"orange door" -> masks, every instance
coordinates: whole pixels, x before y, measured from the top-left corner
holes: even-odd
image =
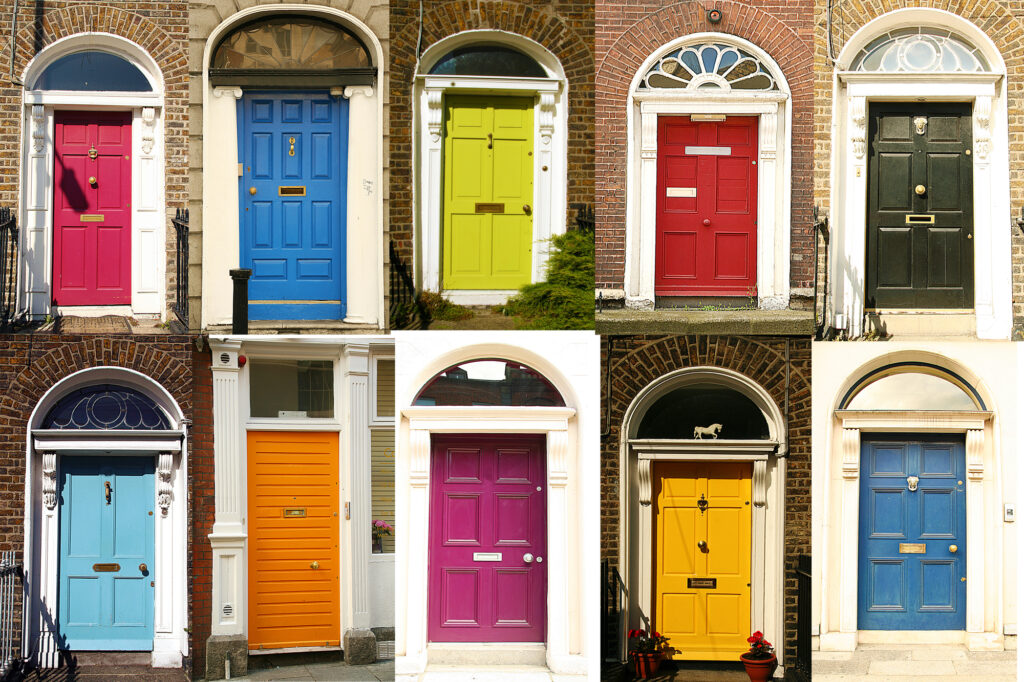
[[[319,646],[340,646],[339,499],[338,434],[302,432],[249,432],[247,441],[248,541],[248,637],[250,650]]]

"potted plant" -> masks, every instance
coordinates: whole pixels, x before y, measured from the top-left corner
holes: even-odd
[[[771,643],[767,641],[761,631],[756,631],[746,640],[750,645],[750,650],[740,656],[742,663],[751,682],[766,682],[771,679],[778,665],[778,661]]]
[[[660,665],[663,655],[667,648],[668,639],[657,632],[649,633],[643,629],[629,630],[630,656],[633,663],[636,676],[642,679],[646,679],[656,671]]]
[[[383,520],[372,520],[372,553],[383,553],[383,537],[392,535],[394,529],[390,524]]]

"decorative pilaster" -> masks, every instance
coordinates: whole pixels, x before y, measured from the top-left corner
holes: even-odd
[[[344,351],[344,398],[347,403],[343,431],[346,442],[343,452],[347,459],[345,468],[350,514],[347,523],[345,554],[347,565],[343,579],[347,582],[343,602],[348,607],[343,615],[343,629],[365,629],[370,627],[369,584],[369,556],[371,552],[371,456],[369,402],[369,345],[365,343],[346,344]]]
[[[550,239],[552,235],[552,221],[543,218],[551,215],[552,192],[551,188],[552,184],[545,176],[551,177],[555,173],[557,164],[552,142],[555,128],[556,100],[556,92],[539,92],[538,116],[539,144],[536,149],[535,171],[537,178],[535,185],[536,204],[534,208],[534,247],[532,251],[531,266],[533,281],[543,281],[546,277],[546,266],[550,252]]]
[[[158,457],[157,473],[158,481],[157,501],[161,511],[161,516],[166,516],[169,509],[172,497],[172,473],[173,455],[170,453],[160,453]]]
[[[540,92],[538,129],[540,133],[542,144],[546,147],[550,146],[554,132],[556,107],[555,100],[555,92]]]
[[[409,432],[407,459],[409,470],[409,501],[406,514],[399,519],[405,521],[406,530],[400,532],[401,541],[408,549],[404,559],[396,557],[398,567],[408,565],[408,575],[405,581],[401,575],[395,577],[400,582],[396,587],[396,601],[405,598],[406,657],[426,664],[428,585],[427,559],[429,548],[429,508],[428,488],[430,467],[431,441],[429,430],[412,428]],[[403,623],[397,623],[398,637],[400,642]]]
[[[655,301],[654,286],[656,256],[655,252],[656,234],[657,192],[658,114],[642,111],[640,117],[639,218],[639,224],[634,226],[632,241],[634,247],[634,265],[637,274],[633,282],[627,282],[626,305],[631,308],[644,309],[653,309]]]
[[[348,149],[346,243],[346,308],[344,322],[354,324],[370,324],[378,322],[377,298],[380,291],[378,261],[368,255],[378,253],[380,234],[377,193],[378,165],[367,161],[379,157],[380,138],[367,132],[379,130],[378,115],[378,103],[373,86],[345,86],[343,96],[348,99]]]
[[[57,456],[55,452],[42,452],[42,486],[43,502],[47,510],[51,511],[55,509],[57,497],[56,490]]]
[[[424,118],[427,131],[421,163],[420,198],[420,217],[419,224],[421,234],[417,235],[417,240],[421,246],[422,260],[422,287],[429,290],[439,291],[441,287],[441,251],[442,179],[443,175],[442,150],[443,89],[428,89],[426,92]]]
[[[548,590],[548,629],[547,652],[548,659],[563,659],[569,656],[570,606],[572,595],[578,587],[570,570],[570,524],[575,517],[570,513],[568,484],[569,478],[567,467],[569,443],[568,430],[548,431],[547,438],[548,475],[548,519],[564,519],[565,523],[548,523],[548,585],[562,585],[569,589]],[[574,538],[579,527],[578,521],[572,527]],[[583,596],[576,594],[577,600]]]
[[[778,122],[779,117],[777,112],[761,114],[759,118],[759,146],[760,168],[757,173],[759,195],[757,205],[759,232],[769,226],[775,224],[774,216],[776,205],[777,184],[776,179],[778,164],[777,158]],[[785,299],[780,298],[784,290],[783,283],[777,280],[776,263],[776,252],[779,247],[776,243],[759,240],[757,255],[758,262],[757,289],[759,307],[785,308],[788,303]]]
[[[841,435],[842,460],[841,467],[842,481],[841,485],[840,558],[839,584],[840,598],[840,633],[856,633],[857,627],[858,557],[859,553],[859,485],[860,463],[860,429],[844,428]]]
[[[977,197],[973,203],[974,217],[973,224],[979,228],[973,230],[975,269],[974,303],[977,329],[980,338],[1000,338],[999,326],[996,322],[996,310],[995,293],[996,289],[1009,291],[1010,253],[1009,235],[1003,236],[1002,231],[982,228],[999,222],[993,214],[993,202]],[[981,97],[975,99],[973,110],[974,155],[973,164],[973,186],[977,188],[989,188],[994,181],[991,160],[992,134],[991,123],[992,97]],[[1000,303],[1000,307],[1007,311],[1011,308],[1008,294]],[[980,265],[988,259],[991,267]]]
[[[985,631],[984,613],[985,595],[985,569],[987,554],[985,515],[985,466],[984,462],[985,440],[983,429],[969,429],[966,433],[966,505],[967,509],[966,548],[966,629],[968,633],[981,633]]]

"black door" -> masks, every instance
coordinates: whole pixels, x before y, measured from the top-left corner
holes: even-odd
[[[973,308],[972,120],[970,103],[887,103],[870,105],[869,122],[867,272],[866,294],[868,308]]]

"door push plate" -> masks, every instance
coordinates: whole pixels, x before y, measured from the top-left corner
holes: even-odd
[[[504,203],[475,203],[475,213],[481,214],[482,213],[504,213],[505,207]]]
[[[492,552],[494,553],[476,552],[473,555],[473,562],[498,562],[502,560],[502,553]]]

